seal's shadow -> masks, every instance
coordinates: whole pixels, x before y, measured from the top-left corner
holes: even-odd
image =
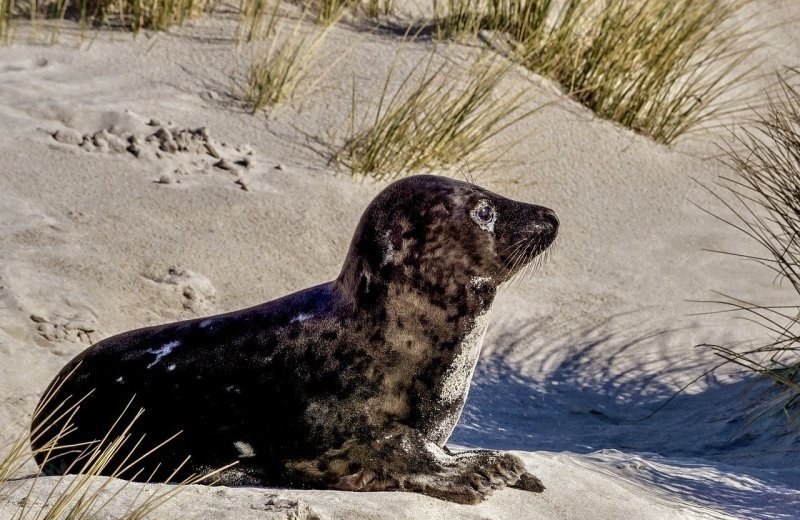
[[[506,359],[525,337],[498,337],[502,351],[497,356],[479,361],[462,418],[449,442],[454,445],[511,450],[585,453],[615,475],[624,474],[631,465],[644,467],[637,477],[690,501],[751,518],[795,518],[800,508],[800,470],[777,473],[764,468],[797,468],[800,464],[800,433],[795,425],[789,424],[784,417],[753,417],[751,409],[772,388],[768,382],[745,378],[729,383],[718,380],[713,372],[699,379],[701,389],[675,394],[675,385],[665,384],[672,372],[686,372],[702,375],[705,370],[696,363],[686,362],[664,369],[664,363],[654,364],[659,370],[636,367],[635,374],[614,368],[618,360],[646,347],[647,342],[664,340],[662,332],[625,340],[598,333],[599,328],[570,335],[571,343],[558,347],[559,361],[553,365],[542,359],[541,366],[556,366],[539,379],[523,375]]]

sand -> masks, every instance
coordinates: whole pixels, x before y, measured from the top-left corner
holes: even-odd
[[[799,434],[784,416],[748,414],[769,386],[730,368],[702,376],[719,361],[698,343],[737,345],[764,339],[764,331],[750,322],[701,313],[720,307],[696,302],[716,298],[713,290],[766,303],[793,303],[792,293],[759,266],[706,250],[752,251],[752,245],[734,230],[695,207],[721,213],[725,209],[704,188],[733,172],[718,159],[721,131],[699,132],[668,148],[602,119],[565,97],[552,82],[520,69],[501,86],[509,90],[530,88],[528,108],[543,107],[512,130],[525,139],[477,182],[506,196],[555,208],[563,225],[551,259],[528,280],[500,291],[467,405],[451,445],[514,450],[548,487],[542,495],[503,489],[478,506],[461,506],[414,494],[191,487],[159,509],[154,518],[794,518],[800,516]],[[231,310],[261,302],[336,277],[360,212],[385,183],[353,179],[330,164],[326,143],[342,139],[348,122],[352,81],[364,101],[377,91],[396,53],[402,52],[398,67],[406,70],[430,52],[430,42],[402,43],[396,36],[340,24],[330,32],[323,54],[332,65],[314,91],[265,115],[252,116],[228,96],[235,70],[232,11],[221,8],[216,14],[161,34],[90,33],[88,39],[66,29],[55,46],[30,40],[23,30],[12,45],[0,48],[0,445],[11,438],[31,413],[44,387],[65,363],[94,341],[132,328]],[[764,46],[750,60],[767,75],[756,88],[766,86],[776,70],[800,63],[800,9],[794,1],[759,0],[752,10],[774,23],[759,36]],[[0,518],[11,518],[34,483],[31,504],[42,505],[56,479],[14,481],[0,491]],[[117,518],[143,485],[131,483],[99,517]],[[676,391],[699,377],[699,381],[651,416]],[[457,58],[470,49],[452,44],[442,52]],[[170,488],[151,484],[145,494]]]

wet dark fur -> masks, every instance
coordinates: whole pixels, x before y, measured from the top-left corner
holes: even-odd
[[[362,217],[338,279],[250,308],[221,315],[131,331],[103,340],[80,354],[63,369],[50,388],[66,380],[38,415],[37,423],[50,415],[57,405],[87,396],[71,420],[77,429],[60,440],[61,445],[103,439],[128,403],[128,410],[115,429],[117,434],[141,407],[145,412],[133,424],[126,452],[144,436],[135,450],[139,455],[180,431],[176,438],[121,476],[130,479],[166,480],[188,455],[191,459],[171,480],[238,461],[238,465],[222,474],[223,483],[370,490],[403,489],[464,503],[476,503],[492,490],[508,484],[540,492],[543,488],[515,456],[482,450],[453,454],[443,447],[463,406],[466,393],[446,405],[438,398],[446,375],[479,314],[490,307],[498,287],[553,242],[559,224],[552,210],[510,200],[471,184],[432,176],[415,176],[394,183],[375,198]],[[37,453],[37,461],[48,474],[79,471],[80,463],[71,465],[79,449]],[[497,214],[493,230],[483,229],[474,216],[475,209],[488,203]],[[65,417],[33,442],[36,449],[58,434]],[[120,458],[108,465],[105,474],[118,468]]]

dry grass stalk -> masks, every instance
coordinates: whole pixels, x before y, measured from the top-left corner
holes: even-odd
[[[311,0],[307,5],[310,11],[315,14],[316,20],[318,24],[328,27],[340,20],[347,10],[355,10],[359,4],[359,0]]]
[[[800,70],[794,69],[781,79],[782,91],[780,95],[771,99],[767,113],[757,121],[754,128],[740,133],[729,148],[730,162],[739,175],[726,181],[725,187],[737,202],[737,206],[721,199],[734,217],[724,220],[735,227],[761,247],[765,254],[758,256],[737,255],[755,261],[772,270],[781,281],[788,282],[800,298],[800,88]],[[718,345],[705,345],[727,361],[766,376],[778,383],[785,391],[770,403],[788,411],[800,398],[800,304],[787,306],[768,306],[732,298],[720,302],[764,326],[772,336],[771,341],[757,348],[740,350]]]
[[[394,4],[394,0],[367,0],[365,4],[362,3],[362,9],[367,16],[371,18],[377,18],[382,15],[389,16],[393,14],[395,6]]]
[[[12,20],[15,15],[15,0],[0,0],[0,41],[8,45],[12,39]]]
[[[6,487],[36,455],[43,455],[46,460],[54,460],[66,452],[80,453],[67,469],[69,475],[62,476],[50,490],[42,506],[36,507],[32,498],[35,490],[41,483],[37,476],[32,480],[26,497],[16,515],[19,520],[33,519],[54,520],[65,518],[80,520],[94,518],[121,499],[120,495],[131,483],[126,481],[104,501],[105,492],[114,481],[175,438],[171,437],[147,452],[131,460],[141,440],[131,445],[130,429],[144,411],[139,409],[127,423],[123,422],[131,404],[121,413],[105,438],[98,442],[74,445],[59,445],[59,441],[75,430],[70,421],[87,395],[71,403],[67,400],[55,407],[43,421],[35,421],[64,382],[54,385],[37,408],[27,426],[13,441],[3,448],[4,455],[0,460],[0,487]],[[213,482],[218,473],[231,466],[227,466],[203,475],[194,475],[165,490],[156,490],[140,502],[142,490],[127,506],[121,520],[141,520],[182,491],[188,485],[205,482]],[[29,448],[31,442],[47,433],[56,424],[63,424],[52,440],[33,453]],[[107,471],[109,463],[122,457],[122,461],[112,471]],[[126,424],[119,434],[112,434],[118,425]],[[139,478],[140,471],[132,478]],[[32,423],[38,425],[31,430]],[[179,467],[171,475],[177,474]],[[25,481],[21,480],[20,487]]]
[[[478,168],[487,166],[506,152],[506,148],[488,149],[486,143],[511,125],[530,114],[521,110],[525,92],[496,96],[496,89],[513,65],[484,53],[465,71],[463,65],[444,62],[438,66],[434,64],[435,50],[403,78],[396,90],[389,92],[396,60],[387,74],[379,97],[364,113],[365,121],[357,131],[355,121],[357,111],[355,85],[353,89],[350,128],[345,145],[334,153],[334,162],[345,165],[355,174],[367,175],[378,179],[393,178],[405,173],[431,170],[461,163]],[[371,123],[365,125],[368,114],[374,114]]]
[[[266,37],[272,34],[276,23],[279,10],[282,4],[281,0],[242,0],[240,3],[239,12],[240,16],[237,31],[237,39],[240,43],[245,42],[249,43],[256,39]],[[266,14],[266,27],[264,24]]]

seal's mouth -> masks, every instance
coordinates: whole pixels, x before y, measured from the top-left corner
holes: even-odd
[[[503,269],[503,278],[507,281],[518,277],[520,281],[525,278],[548,260],[550,249],[558,234],[559,222],[555,212],[547,208],[536,206],[532,206],[534,215],[530,222],[519,231],[510,245],[500,252],[504,256]]]

